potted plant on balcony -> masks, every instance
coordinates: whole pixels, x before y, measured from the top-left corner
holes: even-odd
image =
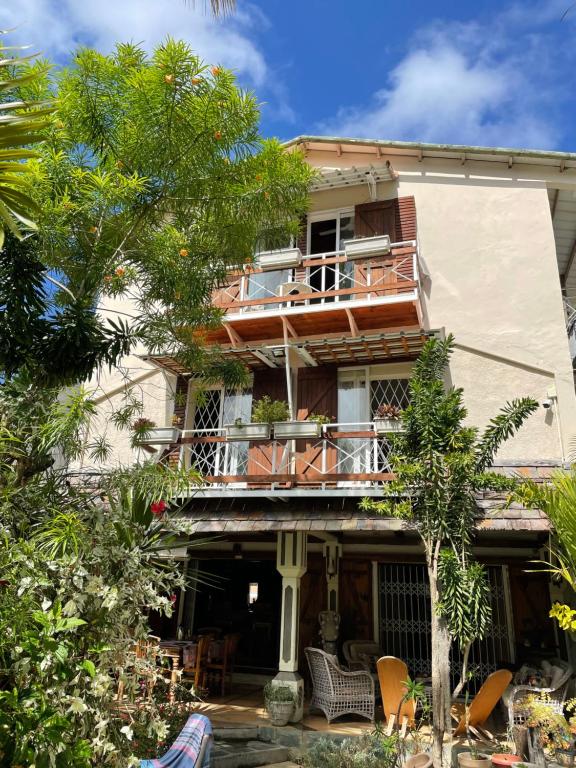
[[[356,259],[389,253],[391,248],[389,235],[377,235],[379,236],[361,238],[357,237],[353,239],[344,241],[344,249],[347,259]]]
[[[270,439],[272,425],[275,421],[288,418],[289,414],[288,404],[284,401],[272,400],[267,394],[253,404],[251,423],[245,423],[240,419],[236,419],[234,423],[225,425],[228,438],[235,440],[266,440]]]
[[[378,407],[374,416],[374,426],[375,430],[378,435],[385,435],[391,433],[402,431],[403,427],[401,419],[401,411],[397,406],[390,404],[381,404]]]
[[[282,685],[275,685],[271,680],[264,686],[264,700],[268,716],[272,725],[277,726],[285,726],[289,721],[293,713],[295,700],[293,692],[288,686]]]
[[[132,424],[133,436],[132,441],[134,445],[167,445],[176,443],[180,437],[181,431],[177,426],[163,427],[157,427],[155,422],[145,417],[141,417]]]
[[[274,422],[274,434],[275,438],[282,439],[319,438],[322,433],[322,428],[324,424],[330,423],[333,419],[326,415],[312,413],[304,420],[280,420]]]

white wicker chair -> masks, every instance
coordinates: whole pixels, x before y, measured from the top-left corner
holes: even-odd
[[[511,728],[524,725],[527,715],[523,702],[527,694],[531,693],[542,694],[548,694],[547,698],[551,709],[562,714],[570,682],[574,674],[573,668],[565,662],[556,660],[554,664],[561,667],[564,671],[562,675],[556,682],[553,688],[539,687],[524,685],[517,685],[512,687],[504,694],[503,699],[508,711],[508,721]]]
[[[312,680],[313,689],[310,707],[319,709],[323,712],[329,722],[345,714],[356,714],[374,722],[375,698],[374,682],[370,674],[364,671],[346,672],[340,668],[334,658],[320,649],[308,647],[305,652]]]

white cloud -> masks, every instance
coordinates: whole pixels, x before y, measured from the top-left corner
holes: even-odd
[[[317,130],[331,135],[500,146],[553,148],[561,137],[555,122],[554,102],[558,80],[550,77],[550,69],[559,63],[550,60],[549,41],[544,35],[535,34],[529,19],[530,8],[524,8],[525,29],[520,32],[518,24],[510,25],[512,17],[518,22],[520,11],[518,6],[511,6],[488,25],[451,23],[443,25],[435,24],[417,33],[411,43],[411,49],[385,79],[386,87],[374,93],[368,105],[348,105],[341,107],[334,117],[321,123]],[[550,13],[546,20],[538,18],[539,25],[548,22]]]
[[[19,2],[0,6],[0,28],[18,28],[10,34],[10,42],[28,43],[48,57],[63,60],[80,44],[93,46],[104,52],[110,51],[116,42],[129,42],[142,43],[148,50],[170,35],[188,42],[196,53],[210,63],[219,63],[234,70],[254,85],[263,86],[269,75],[266,60],[249,34],[255,29],[265,27],[266,21],[262,14],[248,6],[226,19],[215,19],[203,10],[203,2],[198,0],[195,7],[183,0],[19,0]]]

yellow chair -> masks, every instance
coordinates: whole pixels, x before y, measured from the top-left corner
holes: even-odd
[[[382,698],[384,713],[387,725],[387,733],[390,735],[397,721],[402,733],[405,733],[407,727],[414,725],[415,711],[415,700],[403,700],[406,693],[405,683],[409,681],[409,676],[407,666],[402,660],[392,656],[384,656],[377,661],[377,669]]]
[[[452,717],[457,723],[454,732],[455,737],[466,733],[468,719],[468,728],[477,738],[493,740],[492,734],[485,729],[484,725],[512,679],[512,673],[508,670],[497,670],[488,676],[475,696],[468,708],[468,718],[466,714],[466,708],[464,703],[455,703],[452,708]]]

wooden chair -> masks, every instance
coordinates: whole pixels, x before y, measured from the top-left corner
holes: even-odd
[[[197,645],[196,657],[193,665],[188,664],[183,667],[183,672],[184,676],[193,678],[194,689],[197,691],[204,687],[205,681],[207,660],[209,647],[214,638],[210,635],[204,635],[199,637]]]
[[[400,728],[402,735],[406,732],[407,727],[414,725],[415,711],[415,703],[413,699],[403,700],[406,693],[406,684],[409,680],[408,667],[402,660],[392,656],[384,656],[377,661],[377,671],[381,691],[384,713],[387,724],[387,734],[390,735],[395,725]]]
[[[452,717],[457,723],[454,732],[454,736],[464,735],[467,730],[467,719],[469,731],[482,740],[494,741],[493,735],[484,728],[484,724],[496,706],[512,679],[512,673],[508,670],[497,670],[488,676],[475,696],[468,708],[468,718],[465,703],[455,703],[452,708]]]
[[[228,679],[231,685],[235,656],[240,637],[239,632],[225,635],[222,645],[222,653],[221,658],[209,661],[206,665],[206,672],[217,672],[221,679],[221,695],[224,696],[226,692],[226,684]]]

